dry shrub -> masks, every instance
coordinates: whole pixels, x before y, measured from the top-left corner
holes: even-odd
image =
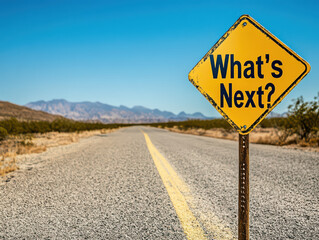
[[[105,134],[110,132],[110,130],[108,129],[101,129],[100,132],[101,134]]]
[[[8,154],[3,154],[0,161],[0,175],[2,176],[10,172],[14,171],[18,169],[18,167],[16,163],[16,155],[13,153],[6,153]]]
[[[278,140],[276,138],[272,138],[268,136],[262,136],[258,137],[255,141],[251,141],[251,142],[259,144],[277,145],[278,145]]]
[[[298,143],[299,146],[304,147],[319,147],[319,138],[312,138],[307,141],[305,140],[300,140]]]
[[[74,133],[70,135],[69,138],[68,137],[70,143],[77,142],[78,140],[78,136],[75,132],[75,135]]]
[[[319,147],[319,137],[314,137],[316,138],[311,138],[309,141],[309,145],[313,147]]]
[[[288,116],[286,120],[286,124],[284,125],[285,129],[289,130],[298,135],[301,144],[304,145],[309,142],[311,138],[318,135],[319,131],[319,92],[318,96],[314,97],[314,100],[309,102],[304,101],[303,96],[293,100],[293,104],[288,107]]]
[[[202,136],[206,134],[206,130],[202,129],[191,129],[188,131],[195,132],[198,134],[196,135]]]
[[[29,153],[40,153],[45,151],[48,149],[44,146],[36,146],[32,147],[29,151]]]
[[[278,130],[277,129],[276,134],[278,138],[278,145],[283,145],[287,144],[287,141],[288,137],[292,135],[292,132],[288,130]]]
[[[304,147],[309,147],[309,142],[307,142],[304,140],[300,140],[299,142],[299,146]]]

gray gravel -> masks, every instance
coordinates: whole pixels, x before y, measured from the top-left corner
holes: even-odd
[[[142,127],[130,127],[109,134],[83,139],[78,143],[50,149],[45,153],[28,156],[22,169],[2,180],[0,187],[0,239],[186,239],[171,202],[147,148],[141,129],[148,133],[151,140],[156,147],[165,157],[190,188],[194,199],[192,210],[203,226],[210,238],[218,236],[207,226],[218,223],[227,228],[236,236],[237,221],[238,151],[237,142],[173,133],[158,129]],[[250,165],[251,201],[251,224],[251,239],[319,239],[319,191],[318,186],[319,154],[299,150],[285,149],[273,146],[251,144]]]

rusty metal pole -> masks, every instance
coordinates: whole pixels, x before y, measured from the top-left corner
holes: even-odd
[[[238,240],[249,240],[249,134],[245,135],[239,134],[239,183],[238,206]]]

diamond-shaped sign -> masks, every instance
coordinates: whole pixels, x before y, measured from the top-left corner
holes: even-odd
[[[189,79],[192,83],[233,127],[240,133],[245,135],[252,131],[283,98],[293,89],[310,70],[310,65],[248,15],[242,15],[235,23],[218,41],[189,73]]]

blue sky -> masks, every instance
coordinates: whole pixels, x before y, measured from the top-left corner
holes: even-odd
[[[186,0],[180,1],[119,1],[58,1],[31,1],[0,0],[0,82],[2,87],[0,99],[23,105],[31,101],[63,98],[72,101],[98,101],[118,106],[125,105],[130,107],[137,105],[176,112],[185,111],[190,113],[199,111],[208,116],[220,116],[217,112],[188,80],[188,73],[201,58],[242,14],[250,15],[312,65],[311,71],[291,93],[275,108],[274,112],[285,112],[292,99],[302,95],[309,101],[319,92],[319,1],[190,1]]]

